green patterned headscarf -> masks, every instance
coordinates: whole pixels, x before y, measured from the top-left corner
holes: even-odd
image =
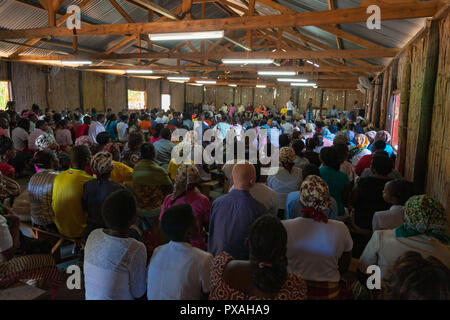
[[[447,224],[447,219],[445,210],[441,204],[427,195],[418,195],[412,197],[406,202],[404,212],[404,224],[397,228],[395,232],[396,237],[408,237],[423,234],[434,237],[444,243],[449,243],[450,238],[445,235]]]

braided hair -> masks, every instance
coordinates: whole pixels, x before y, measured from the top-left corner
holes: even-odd
[[[281,289],[288,277],[286,252],[287,250],[287,232],[277,217],[269,215],[264,215],[256,220],[251,227],[248,240],[251,260],[255,265],[255,271],[253,272],[252,279],[255,286],[261,291],[268,294],[277,294]]]

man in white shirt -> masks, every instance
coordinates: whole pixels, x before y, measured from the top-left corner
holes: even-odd
[[[22,151],[28,147],[28,143],[29,135],[28,133],[30,124],[29,125],[29,120],[22,118],[17,122],[17,127],[12,130],[11,137],[14,147],[17,151]]]
[[[286,121],[285,116],[282,116],[281,126],[283,129],[283,133],[288,135],[292,134],[294,130],[294,126],[289,122]]]
[[[120,119],[120,121],[117,125],[118,138],[120,142],[126,142],[127,140],[127,133],[128,123],[127,125],[128,116],[126,115],[122,115]]]
[[[289,98],[291,99],[286,103],[287,111],[287,115],[292,117],[294,109],[293,98]]]
[[[97,144],[97,142],[96,138],[98,134],[105,131],[104,122],[105,122],[105,118],[103,114],[100,114],[96,116],[98,117],[92,116],[91,119],[91,124],[89,127],[88,135],[92,138],[95,143]]]
[[[147,296],[148,300],[199,300],[205,298],[210,290],[210,270],[213,259],[211,254],[190,245],[190,236],[197,233],[198,224],[192,208],[189,204],[180,204],[167,209],[164,213],[161,220],[161,228],[170,240],[169,243],[155,249],[148,267],[148,277]]]
[[[328,116],[330,117],[328,118],[338,118],[339,116],[337,108],[336,110],[336,105],[333,105],[333,107],[329,112]]]

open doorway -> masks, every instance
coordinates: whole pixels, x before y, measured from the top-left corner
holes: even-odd
[[[11,88],[10,81],[0,81],[0,110],[2,110],[6,109],[6,105],[8,101],[12,100],[11,97]]]

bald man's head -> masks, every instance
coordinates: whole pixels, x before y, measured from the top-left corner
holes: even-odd
[[[244,162],[239,162],[233,166],[232,176],[234,185],[234,189],[239,190],[248,190],[255,184],[256,178],[256,172],[255,168],[252,163]]]

